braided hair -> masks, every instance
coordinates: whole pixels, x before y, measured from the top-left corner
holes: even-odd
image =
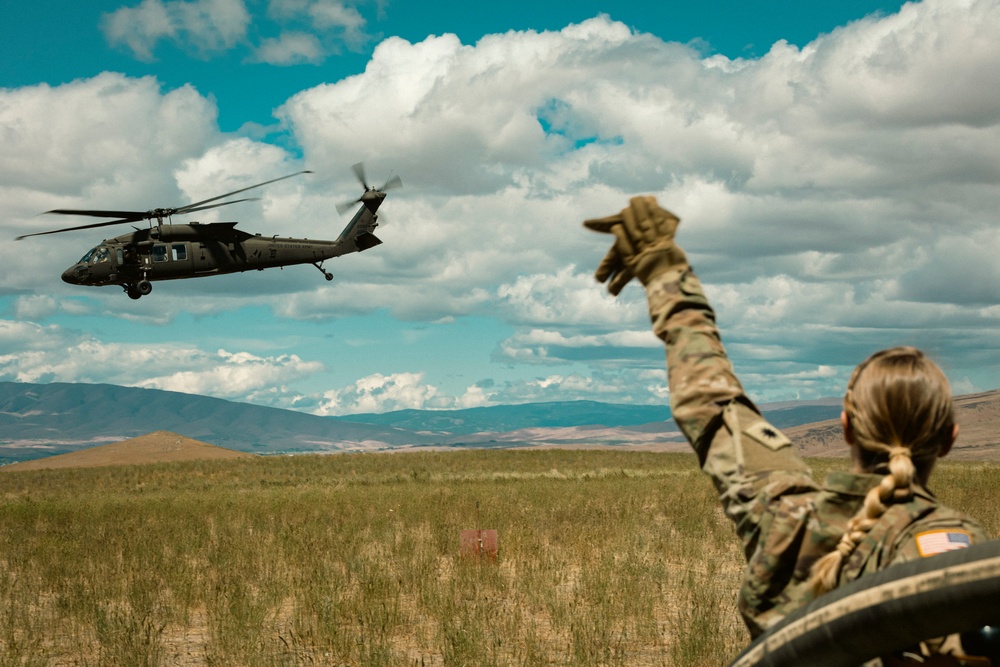
[[[918,349],[910,347],[895,347],[875,353],[854,370],[844,398],[847,436],[855,448],[861,468],[869,471],[886,473],[880,483],[869,491],[860,510],[849,520],[845,532],[834,550],[817,561],[811,570],[811,584],[818,595],[836,587],[842,565],[893,502],[904,502],[912,496],[914,483],[925,485],[938,456],[950,446],[954,433],[954,409],[949,384],[941,369]]]

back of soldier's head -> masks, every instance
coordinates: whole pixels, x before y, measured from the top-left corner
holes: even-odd
[[[925,478],[940,452],[950,444],[954,427],[954,410],[949,383],[941,369],[918,349],[910,347],[895,347],[875,353],[856,368],[849,382],[844,404],[852,433],[866,467],[874,469],[885,460],[888,447],[908,447],[919,477]]]

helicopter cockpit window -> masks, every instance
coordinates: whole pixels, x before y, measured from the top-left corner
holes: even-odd
[[[93,248],[84,255],[79,261],[79,263],[85,264],[89,263],[91,259],[95,254],[99,248]]]
[[[167,245],[154,245],[152,251],[152,258],[154,262],[163,262],[167,260]]]
[[[110,261],[110,250],[105,246],[98,246],[84,257],[84,261],[88,261],[92,264],[96,264],[108,262]]]

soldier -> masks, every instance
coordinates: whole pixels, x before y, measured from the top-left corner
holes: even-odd
[[[748,562],[739,596],[739,608],[753,638],[822,593],[889,565],[988,540],[982,528],[975,520],[940,504],[926,487],[936,459],[948,453],[958,433],[948,382],[940,369],[917,349],[906,347],[877,352],[855,369],[847,388],[841,420],[853,462],[853,472],[833,472],[819,486],[787,437],[766,421],[738,382],[720,339],[713,312],[683,251],[673,240],[680,219],[658,205],[654,197],[635,197],[619,214],[583,223],[592,230],[613,234],[615,241],[594,275],[616,296],[634,276],[644,285],[654,332],[665,343],[672,414],[716,486],[727,516],[734,521]]]

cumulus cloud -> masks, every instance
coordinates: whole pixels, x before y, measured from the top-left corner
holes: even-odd
[[[273,357],[260,357],[246,352],[232,353],[220,349],[214,356],[200,351],[196,353],[189,349],[183,349],[168,356],[172,368],[182,367],[186,370],[177,370],[137,382],[135,386],[196,394],[202,394],[227,398],[243,398],[267,387],[280,386],[284,383],[316,374],[322,370],[322,363],[304,361],[295,355],[281,355]],[[177,363],[178,358],[183,358],[183,362]]]
[[[202,55],[228,49],[246,37],[250,15],[243,0],[143,0],[138,6],[124,7],[104,15],[102,27],[109,42],[114,45],[126,45],[140,60],[153,60],[153,46],[162,39],[169,39]]]
[[[199,201],[228,192],[233,192],[265,181],[296,173],[297,167],[292,165],[286,151],[276,146],[243,138],[225,140],[207,147],[200,155],[184,160],[175,172],[174,178],[187,201]],[[304,175],[297,182],[286,181],[273,184],[263,189],[240,193],[239,198],[249,197],[258,199],[263,202],[260,206],[273,206],[276,197],[301,189]],[[246,218],[247,211],[256,212],[254,204],[240,202],[241,217]],[[222,211],[216,211],[212,214],[199,212],[199,217],[205,219]],[[222,214],[228,219],[233,215],[228,212]]]
[[[61,382],[98,383],[102,382],[245,400],[269,388],[282,388],[287,383],[317,374],[323,370],[322,363],[304,360],[293,354],[282,354],[266,357],[243,352],[232,353],[222,350],[208,352],[189,344],[179,343],[153,346],[143,343],[110,343],[54,325],[43,326],[28,322],[0,320],[0,340],[6,353],[0,355],[0,380],[34,383]],[[271,402],[291,401],[295,397],[285,389],[280,396],[271,397]]]
[[[502,284],[497,290],[496,295],[509,321],[530,324],[590,325],[605,326],[637,321],[645,314],[644,310],[626,298],[619,300],[610,297],[598,288],[592,276],[578,273],[575,266],[567,266],[552,274],[536,274],[519,276],[511,283]]]
[[[630,362],[636,364],[646,363],[660,366],[663,362],[662,344],[648,329],[616,331],[604,334],[580,335],[567,335],[557,330],[533,329],[507,338],[499,344],[498,357],[502,360],[548,365],[571,362],[586,361],[593,364]]]
[[[331,32],[339,35],[343,42],[351,48],[357,48],[369,39],[365,31],[367,21],[355,7],[337,0],[272,0],[269,7],[269,14],[281,20],[305,19],[313,30],[324,32]]]
[[[360,379],[344,388],[325,392],[322,403],[315,412],[321,415],[335,415],[372,412],[381,412],[402,409],[422,409],[428,407],[443,407],[440,402],[435,403],[439,393],[437,387],[424,383],[424,373],[397,373],[386,375],[377,373]]]
[[[373,374],[343,388],[325,392],[312,412],[322,415],[343,415],[411,409],[461,409],[493,405],[566,400],[595,400],[625,403],[662,404],[666,396],[666,370],[639,371],[624,368],[590,373],[574,373],[552,374],[500,383],[485,381],[467,387],[463,393],[451,395],[426,382],[424,373]]]
[[[14,233],[38,231],[50,221],[32,216],[55,206],[152,206],[191,201],[304,166],[318,174],[263,193],[263,202],[241,205],[239,218],[252,231],[332,239],[347,222],[335,214],[335,204],[361,194],[347,166],[364,157],[374,184],[398,172],[405,188],[392,192],[383,209],[391,224],[376,231],[385,245],[326,264],[337,279],[327,286],[310,267],[268,278],[213,279],[156,292],[163,312],[236,307],[247,300],[269,305],[279,317],[326,320],[382,309],[401,319],[442,322],[469,316],[498,318],[507,329],[496,343],[495,360],[514,367],[551,365],[564,378],[591,378],[597,387],[653,386],[639,376],[662,362],[655,343],[637,342],[648,328],[641,291],[633,287],[613,300],[589,276],[607,247],[607,238],[581,230],[580,220],[617,211],[636,193],[652,193],[684,219],[678,236],[706,285],[738,367],[771,398],[835,394],[845,371],[874,348],[903,341],[930,348],[973,387],[999,368],[984,352],[997,345],[996,211],[1000,209],[1000,65],[998,0],[926,0],[904,5],[898,13],[855,21],[799,48],[780,41],[760,58],[731,60],[665,41],[602,16],[555,31],[513,31],[464,45],[456,35],[438,35],[413,43],[394,36],[379,43],[363,73],[302,91],[283,103],[278,114],[303,160],[276,145],[218,135],[213,102],[188,87],[164,92],[156,81],[107,74],[57,87],[40,86],[0,91],[1,187]],[[372,381],[330,391],[325,410],[543,395],[552,386],[584,393],[586,382],[529,385],[515,379],[447,397],[438,378],[393,368]],[[362,34],[366,23],[341,3],[277,0],[269,7],[279,35]],[[0,245],[3,293],[22,295],[87,249],[61,240],[35,247],[33,257]],[[143,1],[130,16],[148,45],[195,34],[195,18],[178,19],[181,4],[199,4],[201,21],[238,5]],[[311,61],[332,50],[327,42],[273,38],[272,62]],[[62,306],[43,300],[18,302],[21,315],[42,320]],[[215,45],[241,38],[238,21],[217,20]],[[631,375],[610,378],[615,366]]]
[[[173,183],[169,173],[179,161],[201,153],[214,136],[217,111],[214,104],[189,85],[165,92],[155,77],[129,78],[117,73],[106,73],[54,87],[44,84],[13,89],[0,89],[0,126],[5,148],[0,160],[0,176],[8,197],[14,205],[29,203],[17,212],[34,214],[39,212],[31,207],[39,198],[27,196],[32,191],[45,193],[50,204],[68,204],[70,198],[117,196],[119,205],[164,192],[162,182]],[[53,196],[67,197],[53,202]]]
[[[304,63],[319,64],[330,54],[340,51],[342,47],[357,51],[371,39],[366,30],[367,21],[356,7],[334,0],[270,0],[266,15],[252,15],[244,0],[143,0],[139,5],[123,7],[103,15],[101,28],[110,45],[127,47],[139,60],[154,61],[157,44],[166,40],[183,51],[200,58],[205,59],[239,48],[248,53],[246,60],[282,66]]]
[[[572,372],[543,375],[529,379],[506,382],[491,389],[495,401],[505,403],[519,403],[574,400],[592,400],[626,404],[663,404],[667,398],[665,369],[638,369],[626,366],[620,366],[615,368],[601,368],[583,373]]]
[[[275,38],[268,38],[262,41],[256,50],[254,58],[256,61],[278,65],[289,65],[303,63],[310,63],[317,64],[323,60],[326,53],[320,41],[315,35],[299,32],[285,32]]]

